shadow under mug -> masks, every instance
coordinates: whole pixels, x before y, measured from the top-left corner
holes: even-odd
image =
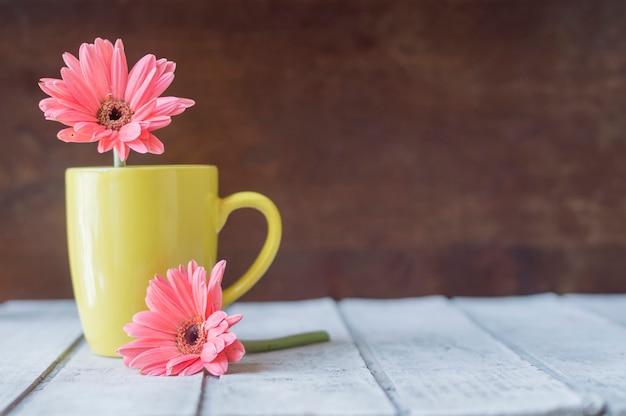
[[[231,212],[241,208],[255,208],[263,214],[267,222],[267,236],[259,254],[247,271],[229,287],[224,289],[223,301],[225,306],[239,298],[259,280],[273,261],[280,243],[282,231],[280,214],[273,202],[265,196],[255,192],[239,192],[220,199],[218,192],[218,168],[210,165],[159,165],[153,166],[68,168],[66,172],[66,203],[68,250],[73,290],[86,340],[94,353],[106,356],[117,356],[116,349],[131,340],[123,330],[123,325],[131,321],[134,313],[147,309],[145,298],[149,281],[157,274],[165,276],[167,270],[194,260],[209,272],[216,262],[219,233]]]

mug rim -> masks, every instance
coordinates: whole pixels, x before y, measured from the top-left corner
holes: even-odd
[[[163,164],[161,165],[129,165],[121,167],[107,166],[92,166],[70,167],[66,168],[66,172],[82,171],[83,172],[110,172],[139,171],[143,171],[176,170],[217,170],[217,166],[208,164]]]

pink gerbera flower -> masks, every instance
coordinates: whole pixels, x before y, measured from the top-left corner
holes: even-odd
[[[97,38],[93,44],[83,43],[79,50],[79,59],[69,53],[62,54],[66,66],[61,69],[61,79],[42,78],[38,86],[51,97],[42,99],[39,106],[46,118],[70,126],[58,132],[58,138],[66,142],[98,142],[98,149],[100,153],[115,149],[120,159],[125,162],[131,149],[139,153],[164,153],[163,143],[150,132],[169,125],[172,116],[177,115],[194,104],[193,100],[175,97],[159,97],[174,80],[175,63],[164,59],[156,59],[154,55],[149,54],[140,59],[129,73],[122,41],[118,39],[114,46],[110,41]]]
[[[229,329],[242,319],[241,315],[228,316],[221,308],[222,302],[222,293],[221,284],[226,262],[221,261],[212,269],[207,287],[205,269],[192,260],[185,269],[184,265],[168,270],[166,279],[158,275],[149,283],[146,300],[149,311],[143,311],[133,315],[133,322],[125,325],[124,329],[128,335],[137,338],[118,349],[118,353],[123,356],[123,361],[128,367],[140,369],[143,374],[152,375],[191,375],[205,369],[210,373],[217,376],[223,375],[227,370],[229,362],[239,361],[245,353],[244,346]]]

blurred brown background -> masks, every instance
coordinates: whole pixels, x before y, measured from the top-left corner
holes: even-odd
[[[193,98],[198,103],[157,134],[167,146],[163,156],[130,155],[130,164],[203,163],[219,165],[222,195],[241,190],[260,191],[274,200],[283,214],[284,234],[281,251],[266,276],[244,300],[274,300],[329,296],[395,297],[431,294],[458,295],[505,295],[541,292],[626,292],[626,1],[487,0],[221,0],[217,1],[43,0],[0,0],[0,125],[4,126],[0,151],[0,299],[71,297],[65,238],[64,171],[68,166],[111,165],[112,154],[97,154],[95,144],[64,144],[54,137],[62,125],[44,119],[37,102],[45,96],[36,85],[40,77],[59,77],[62,52],[78,53],[79,44],[100,37],[124,40],[130,65],[148,52],[177,62],[176,79],[166,94]],[[228,276],[238,276],[254,257],[266,230],[261,216],[255,212],[234,213],[221,236],[220,256],[229,260]]]

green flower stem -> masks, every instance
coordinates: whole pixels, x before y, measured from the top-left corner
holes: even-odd
[[[329,334],[325,331],[317,331],[313,332],[308,332],[284,337],[261,340],[241,340],[247,352],[252,353],[265,352],[302,346],[315,343],[328,342],[330,339]]]
[[[126,166],[126,162],[121,160],[116,149],[114,147],[113,151],[114,163],[114,167],[122,167]]]

